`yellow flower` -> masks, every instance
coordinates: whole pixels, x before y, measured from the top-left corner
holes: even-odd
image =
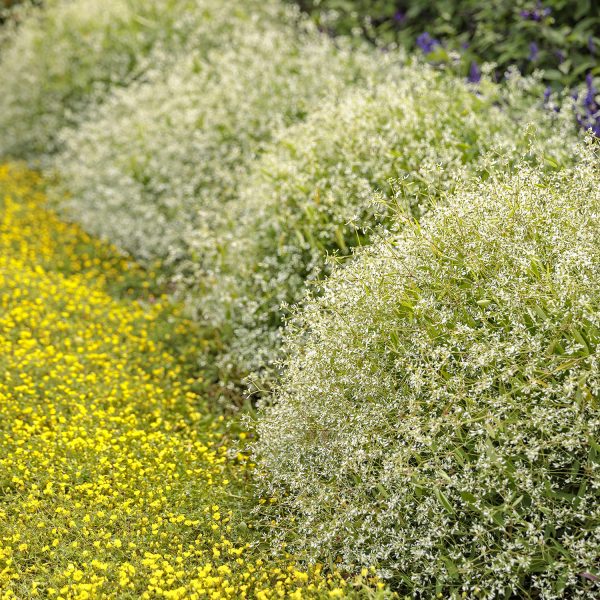
[[[200,382],[197,371],[198,328],[183,316],[181,308],[165,300],[153,302],[142,284],[149,276],[114,249],[91,238],[78,227],[63,222],[46,207],[37,176],[17,167],[0,167],[0,436],[0,472],[14,492],[0,497],[0,587],[2,600],[22,597],[22,590],[45,590],[48,596],[76,600],[127,596],[143,598],[308,598],[343,584],[338,576],[329,582],[318,569],[306,571],[293,561],[263,560],[261,551],[233,536],[240,525],[224,499],[225,486],[243,488],[248,477],[247,457],[240,453],[237,460],[229,453],[227,423],[194,389]],[[164,335],[176,335],[177,351]],[[255,530],[243,524],[246,534]]]

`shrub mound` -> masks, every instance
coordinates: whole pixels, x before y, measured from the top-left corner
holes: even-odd
[[[337,98],[354,83],[369,86],[370,79],[380,79],[404,59],[398,54],[378,55],[369,48],[362,50],[337,43],[295,20],[295,15],[274,4],[271,12],[280,14],[279,20],[257,17],[230,31],[227,47],[213,49],[204,58],[194,53],[181,59],[164,76],[160,71],[152,79],[115,91],[100,108],[89,110],[80,128],[64,130],[60,137],[63,150],[54,160],[64,185],[57,197],[65,214],[81,223],[90,232],[104,237],[142,261],[162,261],[165,276],[176,281],[178,289],[194,288],[199,280],[209,289],[216,281],[216,271],[231,231],[240,226],[228,208],[249,168],[276,131],[305,118],[324,98]],[[64,202],[64,188],[70,193]]]
[[[509,167],[516,158],[528,153],[531,160],[541,155],[554,164],[572,161],[576,139],[572,124],[566,114],[555,115],[530,104],[523,91],[529,83],[516,77],[503,89],[485,79],[475,88],[417,61],[404,67],[381,84],[350,90],[343,99],[326,103],[301,123],[280,132],[263,156],[255,162],[232,208],[232,228],[224,232],[219,278],[206,287],[204,279],[197,277],[196,303],[208,319],[223,329],[231,329],[231,350],[224,360],[235,360],[250,372],[276,358],[280,335],[278,329],[288,311],[283,306],[301,302],[307,288],[328,273],[327,255],[347,256],[355,245],[367,243],[375,227],[386,223],[390,205],[401,208],[418,218],[429,208],[431,201],[451,191],[461,179],[474,175],[485,178],[490,171]]]
[[[274,531],[297,551],[349,567],[373,564],[401,590],[431,598],[434,592],[474,594],[478,597],[590,597],[599,591],[600,529],[600,245],[600,193],[598,187],[598,157],[589,149],[581,149],[586,158],[578,166],[547,174],[524,164],[510,177],[495,176],[460,192],[423,221],[368,249],[350,266],[335,271],[321,295],[299,313],[286,342],[289,356],[282,382],[259,420],[256,450],[267,494],[277,499],[266,519],[278,518]]]
[[[148,70],[168,70],[168,65],[180,53],[206,54],[211,48],[226,43],[234,26],[243,26],[253,15],[268,14],[259,6],[270,3],[207,0],[49,0],[39,9],[24,7],[4,32],[0,64],[0,129],[3,133],[0,142],[0,154],[16,157],[34,157],[54,152],[57,148],[57,135],[63,127],[77,124],[85,108],[103,101],[112,88],[127,85],[144,77]]]

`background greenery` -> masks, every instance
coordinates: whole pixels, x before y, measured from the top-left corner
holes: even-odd
[[[474,0],[439,0],[432,2],[425,0],[299,0],[301,8],[310,13],[320,26],[335,33],[361,32],[370,38],[382,43],[397,42],[411,49],[416,47],[418,36],[426,32],[439,43],[431,54],[432,59],[438,61],[451,61],[450,50],[460,53],[459,65],[465,75],[469,72],[473,61],[497,63],[499,76],[511,65],[516,65],[524,73],[529,73],[538,68],[544,68],[547,81],[571,85],[581,81],[586,72],[591,71],[596,74],[600,72],[597,58],[600,51],[600,3],[590,0],[549,0],[545,2],[492,0],[485,2]]]

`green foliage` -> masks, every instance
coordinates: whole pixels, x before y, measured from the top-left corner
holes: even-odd
[[[315,559],[337,561],[348,569],[371,563],[401,591],[421,597],[505,597],[538,598],[593,597],[599,593],[600,525],[600,318],[600,195],[598,185],[598,156],[582,147],[583,163],[545,175],[538,167],[522,165],[513,176],[499,175],[465,188],[421,222],[364,250],[353,264],[337,270],[324,286],[324,294],[298,313],[288,336],[286,370],[280,386],[259,420],[256,451],[264,477],[265,492],[279,499],[273,510],[264,512],[272,536]]]
[[[600,4],[589,0],[547,0],[543,3],[532,0],[518,0],[512,3],[501,0],[439,0],[432,2],[425,0],[300,0],[299,5],[314,16],[319,24],[338,33],[360,31],[370,37],[384,43],[397,42],[409,48],[414,48],[417,36],[426,32],[443,43],[443,49],[438,47],[431,57],[443,62],[452,62],[449,51],[460,51],[463,74],[467,73],[472,61],[497,63],[500,74],[510,65],[517,65],[523,73],[531,73],[534,69],[543,68],[548,81],[570,85],[580,82],[589,70],[599,75],[598,60],[600,53]],[[535,60],[530,60],[532,42],[538,46],[538,53]]]
[[[232,214],[227,227],[219,236],[221,250],[217,275],[208,283],[199,276],[192,291],[194,303],[215,327],[230,334],[230,348],[222,360],[242,365],[245,372],[260,369],[277,359],[280,329],[291,305],[301,302],[306,292],[329,273],[328,257],[346,258],[356,245],[367,245],[376,228],[389,225],[389,207],[399,208],[417,219],[462,180],[474,176],[485,178],[490,171],[510,168],[511,163],[528,153],[532,156],[544,154],[558,164],[572,160],[576,138],[570,119],[529,104],[525,90],[529,84],[516,76],[504,89],[486,79],[476,88],[418,61],[397,69],[381,84],[350,90],[341,100],[326,102],[302,123],[280,131],[263,156],[255,162],[230,210]],[[194,239],[205,235],[195,231]]]

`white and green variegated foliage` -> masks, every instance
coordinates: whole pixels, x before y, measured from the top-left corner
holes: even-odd
[[[367,244],[375,229],[389,225],[390,208],[418,218],[465,179],[474,176],[484,179],[492,172],[508,169],[524,156],[547,165],[567,164],[573,160],[577,138],[567,113],[556,114],[545,111],[529,99],[525,90],[530,83],[514,77],[504,89],[485,79],[475,87],[416,61],[392,72],[383,82],[351,89],[341,100],[333,99],[311,113],[306,121],[280,131],[266,152],[255,162],[232,207],[233,223],[219,237],[224,240],[218,279],[207,287],[201,277],[195,278],[195,300],[211,323],[231,332],[230,350],[225,360],[235,360],[249,371],[262,368],[278,357],[281,325],[291,305],[301,302],[307,290],[329,273],[327,257],[347,257],[355,246]],[[193,239],[203,238],[203,231],[193,232]]]
[[[179,290],[219,287],[220,262],[231,237],[243,224],[236,221],[238,213],[229,207],[237,199],[250,167],[276,132],[304,119],[326,99],[338,99],[350,86],[371,86],[371,79],[380,79],[403,60],[401,55],[380,56],[367,48],[355,48],[341,40],[335,43],[274,2],[242,21],[238,14],[238,26],[232,28],[226,43],[203,54],[194,52],[180,58],[169,70],[161,68],[147,72],[145,80],[114,91],[100,107],[89,109],[80,127],[64,129],[59,138],[62,151],[53,162],[60,175],[69,198],[62,205],[63,212],[90,230],[144,261],[161,261],[165,275],[175,281]],[[193,306],[198,313],[201,309],[202,301]]]
[[[315,559],[336,561],[348,568],[372,564],[399,589],[419,597],[449,597],[590,598],[600,594],[598,571],[600,556],[600,198],[598,157],[591,148],[581,148],[582,162],[574,167],[546,174],[537,166],[521,164],[513,175],[498,174],[460,190],[419,224],[412,224],[363,251],[349,267],[336,269],[319,296],[297,313],[286,342],[287,357],[283,379],[259,419],[256,452],[266,493],[278,499],[270,515],[280,540]]]
[[[0,154],[21,158],[43,158],[59,149],[58,134],[63,128],[77,125],[90,107],[101,104],[112,89],[127,86],[146,77],[149,70],[168,70],[168,66],[180,55],[192,52],[203,56],[213,48],[227,43],[233,28],[243,26],[246,21],[260,14],[259,5],[270,5],[250,0],[244,3],[215,0],[48,0],[39,8],[24,8],[3,33],[0,51]]]

